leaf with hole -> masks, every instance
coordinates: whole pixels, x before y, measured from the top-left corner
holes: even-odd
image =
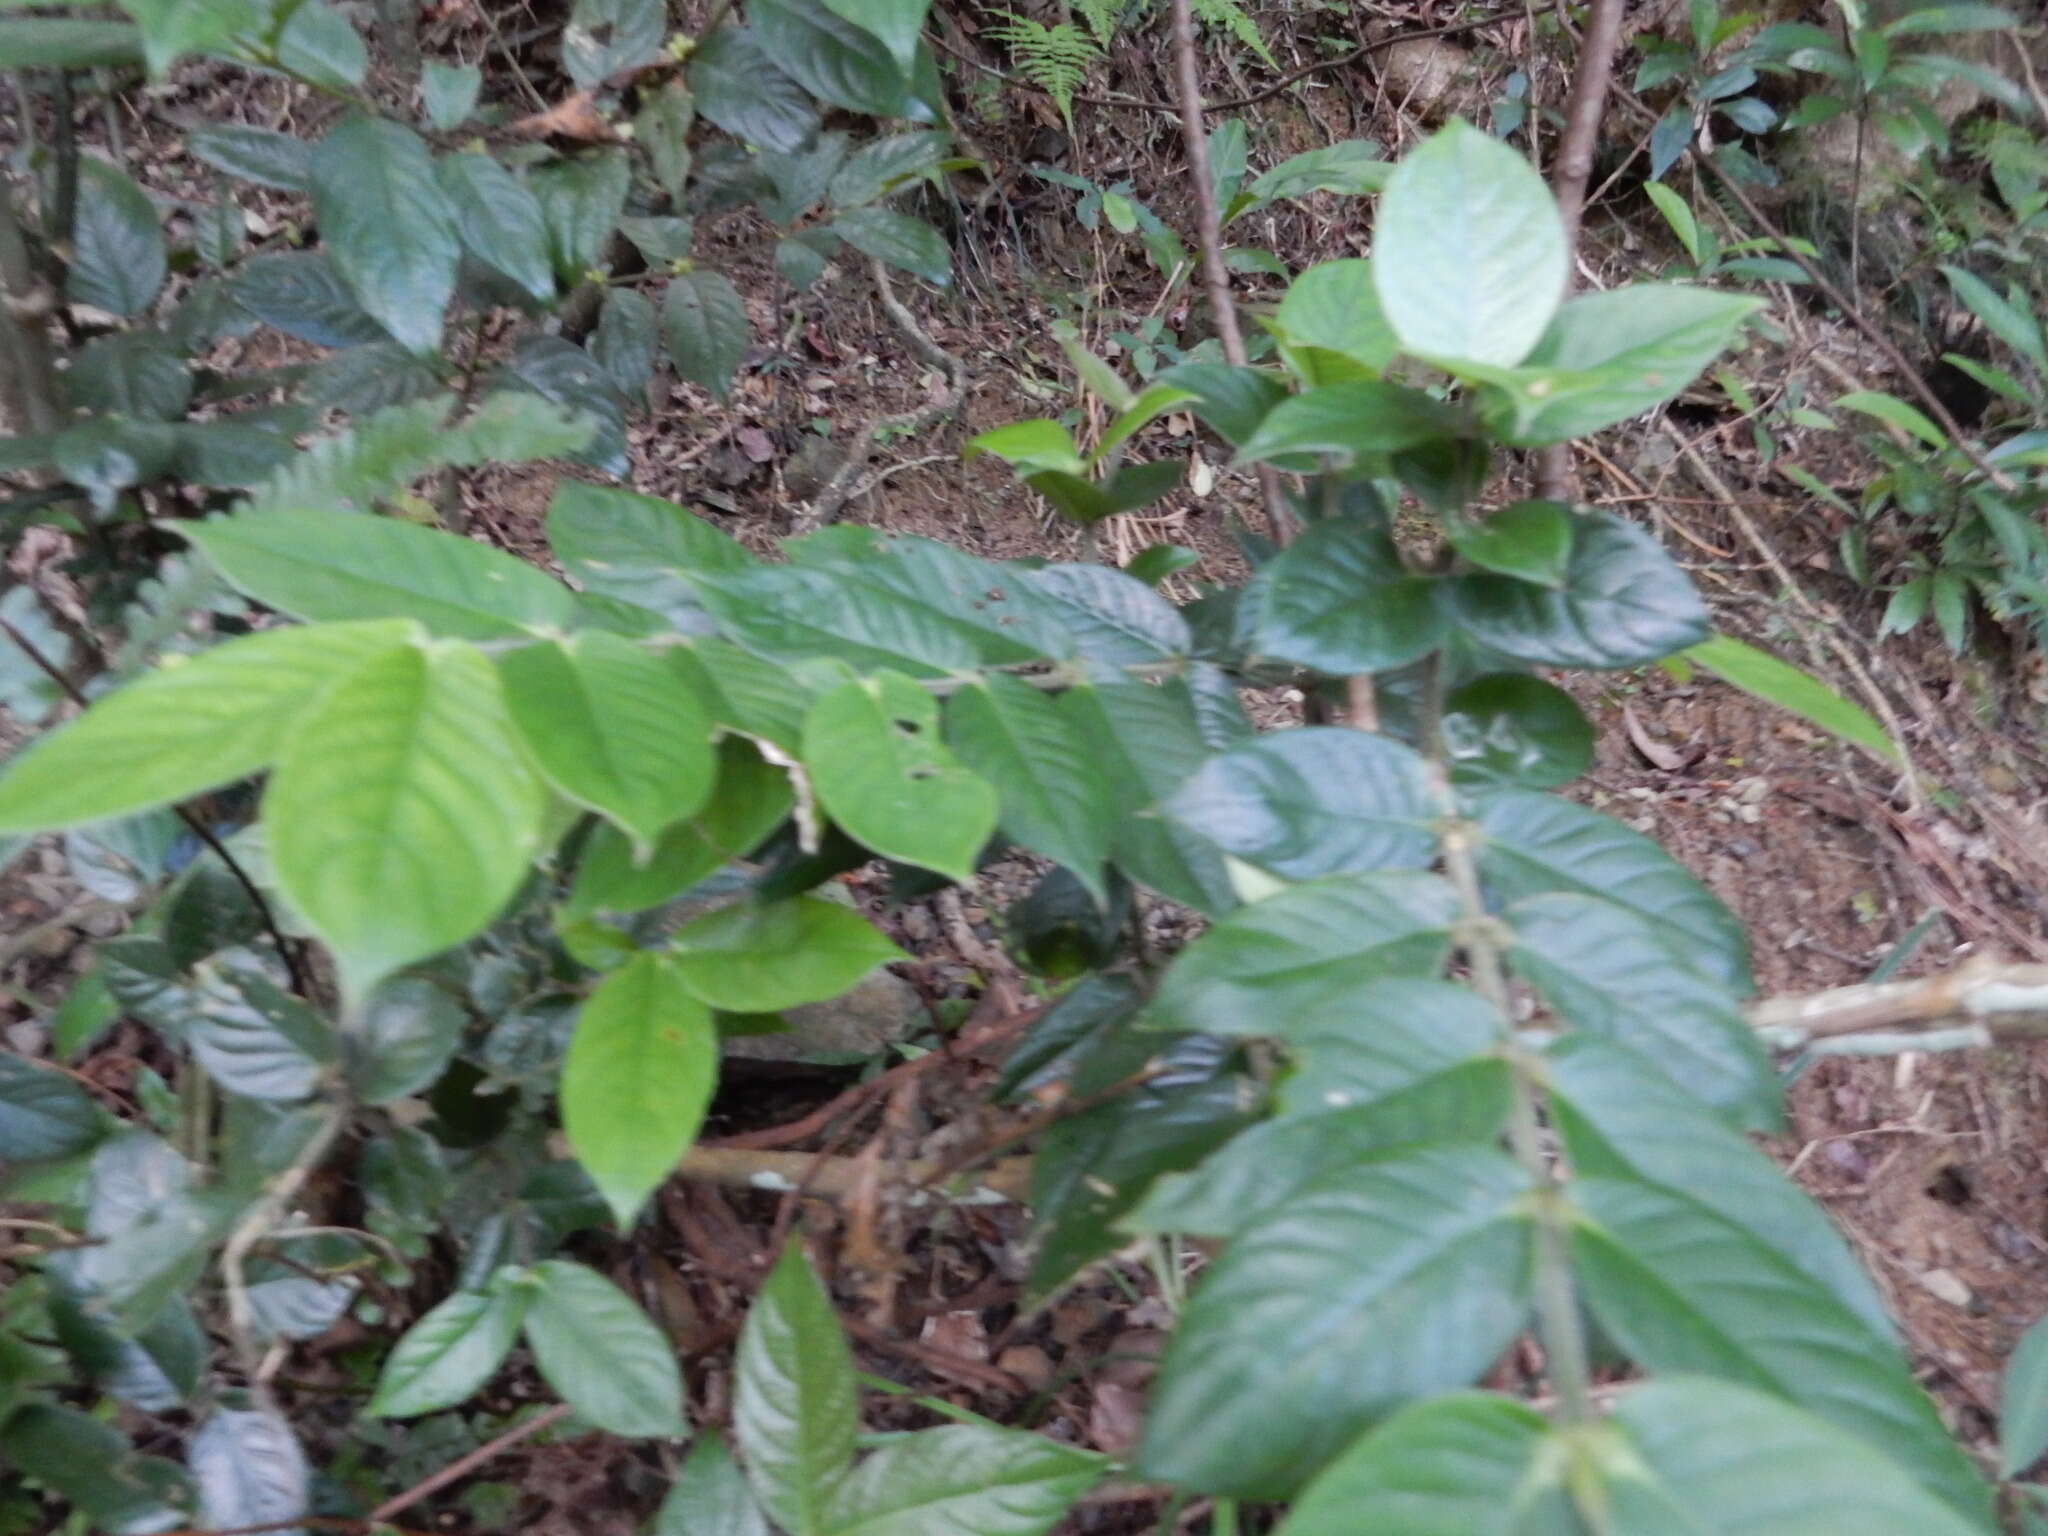
[[[561,36],[562,65],[579,88],[588,91],[598,89],[610,77],[653,62],[659,57],[667,27],[666,8],[662,0],[576,0]]]

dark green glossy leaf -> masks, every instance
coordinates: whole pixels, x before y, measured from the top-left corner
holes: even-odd
[[[1463,413],[1418,391],[1368,378],[1322,386],[1285,399],[1271,409],[1238,450],[1238,463],[1275,462],[1279,467],[1312,472],[1325,466],[1350,467],[1364,457],[1407,449],[1467,430]]]
[[[759,0],[748,15],[767,58],[822,102],[876,117],[906,117],[925,124],[940,121],[921,76],[929,66],[929,54],[920,49],[908,65],[862,27],[815,0]]]
[[[344,347],[383,342],[391,345],[381,325],[364,309],[324,251],[265,254],[243,263],[229,280],[231,297],[248,313],[294,337],[323,346]]]
[[[755,1298],[740,1338],[733,1391],[733,1429],[755,1493],[776,1520],[796,1536],[823,1536],[832,1485],[843,1476],[853,1456],[859,1419],[853,1363],[829,1296],[810,1268],[800,1240],[792,1238]]]
[[[1504,786],[1543,790],[1566,783],[1592,768],[1594,753],[1594,729],[1568,693],[1537,678],[1511,673],[1483,675],[1446,696],[1440,730],[1454,783],[1469,788]]]
[[[1102,1457],[1041,1435],[976,1423],[941,1426],[895,1439],[875,1450],[834,1486],[824,1516],[830,1536],[1042,1536],[1061,1520],[1076,1499],[1104,1475],[1110,1465]]]
[[[69,1157],[88,1148],[103,1135],[107,1123],[92,1095],[71,1078],[56,1070],[10,1053],[0,1055],[0,1161],[8,1163]]]
[[[146,1536],[191,1525],[198,1514],[197,1497],[182,1469],[162,1458],[139,1455],[116,1428],[76,1410],[33,1401],[8,1416],[3,1453],[8,1461],[52,1490],[86,1521],[114,1536]]]
[[[1751,989],[1747,938],[1738,920],[1709,890],[1653,842],[1601,813],[1560,798],[1519,789],[1504,789],[1478,798],[1477,815],[1483,838],[1478,855],[1479,870],[1494,901],[1504,904],[1548,892],[1568,892],[1613,902],[1648,920],[1682,962],[1740,997]]]
[[[683,379],[701,386],[722,402],[728,398],[733,375],[745,355],[749,337],[747,316],[737,290],[722,273],[700,268],[670,280],[662,310],[662,330],[670,359]]]
[[[635,140],[646,151],[657,185],[666,193],[672,206],[681,204],[693,161],[688,137],[695,118],[695,104],[687,85],[679,78],[666,81],[655,89],[641,88],[641,106],[634,120]]]
[[[370,416],[386,408],[424,399],[439,390],[440,378],[430,363],[388,340],[348,348],[321,361],[307,374],[302,395],[308,404],[318,409],[337,409],[357,418]]]
[[[1425,763],[1409,748],[1386,737],[1335,727],[1310,727],[1268,735],[1210,759],[1162,805],[1164,813],[1236,858],[1289,880],[1386,868],[1421,868],[1434,861],[1435,841]]]
[[[1187,363],[1165,370],[1155,377],[1154,383],[1186,389],[1195,396],[1193,408],[1198,417],[1232,445],[1240,445],[1253,436],[1268,413],[1287,395],[1284,385],[1272,374],[1250,367],[1208,363]]]
[[[818,126],[818,112],[802,86],[778,65],[779,59],[765,47],[758,27],[726,25],[713,32],[690,57],[689,84],[698,114],[740,140],[778,153],[798,150]]]
[[[538,199],[524,183],[487,153],[467,152],[443,157],[436,165],[436,176],[450,208],[457,237],[466,253],[508,278],[527,295],[544,305],[556,296],[547,223]]]
[[[576,85],[585,90],[597,89],[611,76],[652,62],[658,57],[668,25],[664,0],[576,0],[561,38],[562,64]]]
[[[897,267],[942,287],[950,283],[951,253],[941,234],[924,221],[880,207],[861,207],[842,212],[827,228],[835,235],[860,252],[893,267]]]
[[[1530,1242],[1525,1205],[1530,1177],[1502,1152],[1483,1146],[1431,1148],[1327,1176],[1245,1230],[1210,1268],[1180,1321],[1153,1395],[1137,1466],[1142,1474],[1193,1489],[1253,1498],[1279,1498],[1376,1419],[1420,1397],[1464,1384],[1486,1367],[1524,1325]]]
[[[89,155],[79,158],[79,175],[70,260],[65,273],[65,293],[70,302],[89,305],[124,317],[138,315],[150,305],[162,285],[167,269],[167,251],[156,207],[137,184],[115,167]]]
[[[945,708],[945,737],[961,761],[995,786],[1000,802],[999,823],[1006,837],[1066,867],[1099,895],[1113,832],[1112,786],[1070,719],[1046,692],[1004,674],[989,674],[955,694]]]
[[[630,164],[622,151],[599,151],[545,164],[530,174],[528,184],[540,207],[556,274],[564,283],[579,283],[603,261],[623,211],[630,181]]]
[[[346,118],[323,139],[312,155],[311,188],[323,246],[360,304],[398,343],[422,354],[439,348],[444,312],[453,292],[460,247],[454,210],[436,175],[432,157],[420,137],[394,122],[359,115]]]
[[[1704,640],[1710,631],[1704,606],[1689,579],[1645,530],[1598,512],[1579,520],[1562,586],[1553,588],[1492,574],[1464,576],[1449,588],[1458,614],[1471,637],[1498,652],[1541,665],[1611,669],[1645,664]]]
[[[1297,885],[1236,911],[1195,940],[1172,962],[1156,993],[1149,1017],[1160,1027],[1234,1035],[1279,1033],[1331,1010],[1349,1010],[1353,992],[1365,983],[1398,976],[1425,978],[1437,973],[1446,956],[1457,904],[1449,886],[1435,876],[1406,871],[1327,877]]]
[[[878,200],[901,185],[941,165],[950,144],[944,132],[914,131],[870,140],[849,156],[830,183],[829,198],[835,208],[857,208]]]
[[[1000,1099],[1015,1099],[1065,1079],[1108,1031],[1123,1027],[1136,1015],[1144,997],[1131,978],[1113,974],[1091,974],[1084,977],[1043,1012],[1025,1033],[1006,1060],[992,1092]]]
[[[621,394],[632,400],[644,400],[651,379],[659,341],[656,311],[650,301],[629,288],[614,288],[606,294],[598,325],[587,345],[591,355],[604,369]]]
[[[389,981],[372,994],[355,1028],[343,1034],[342,1048],[356,1092],[367,1105],[386,1104],[424,1090],[439,1077],[460,1043],[469,1019],[457,997],[424,977],[408,976]]]
[[[309,1512],[310,1468],[290,1422],[273,1407],[240,1409],[217,1408],[198,1428],[187,1447],[187,1463],[199,1493],[201,1516],[207,1525],[229,1530],[253,1525],[289,1528],[287,1523]]]
[[[546,1260],[531,1270],[535,1293],[524,1320],[525,1334],[543,1378],[587,1423],[623,1437],[675,1437],[685,1432],[680,1375],[672,1345],[632,1299],[596,1271],[564,1260]]]
[[[331,1029],[310,1006],[280,989],[260,971],[256,957],[247,951],[223,953],[218,968],[211,961],[200,966],[192,993],[193,1009],[187,1024],[187,1043],[209,1076],[229,1093],[266,1101],[295,1102],[311,1096],[320,1085],[322,1068],[336,1053]]]

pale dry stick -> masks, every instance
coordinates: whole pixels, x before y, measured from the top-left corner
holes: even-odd
[[[2004,964],[1988,959],[1973,959],[1953,971],[1907,981],[1854,985],[1812,994],[1763,1000],[1747,1009],[1747,1021],[1774,1049],[1798,1049],[1816,1041],[1858,1036],[1910,1038],[1917,1042],[1899,1048],[1924,1051],[1928,1036],[1958,1031],[1979,1037],[1966,1043],[1988,1045],[1996,1041],[2035,1040],[2048,1034],[2048,964]]]
[[[1172,0],[1176,97],[1196,206],[1197,234],[1212,317],[1227,361],[1236,366],[1246,366],[1248,359],[1223,253],[1220,213],[1217,206],[1207,146],[1195,32],[1190,0]],[[1259,464],[1256,469],[1274,541],[1285,545],[1294,534],[1294,519],[1285,502],[1277,473],[1268,464]]]
[[[220,1267],[226,1296],[228,1329],[237,1357],[252,1385],[261,1391],[267,1375],[264,1352],[256,1344],[254,1311],[245,1277],[245,1264],[253,1247],[268,1235],[339,1137],[349,1117],[345,1102],[332,1103],[296,1157],[272,1179],[234,1228],[221,1250]]]
[[[1593,0],[1566,108],[1566,122],[1554,164],[1552,190],[1564,228],[1566,261],[1564,293],[1567,298],[1577,287],[1577,253],[1584,206],[1625,10],[1624,0]],[[1536,493],[1545,499],[1569,500],[1574,486],[1570,445],[1561,443],[1545,447],[1538,456]]]

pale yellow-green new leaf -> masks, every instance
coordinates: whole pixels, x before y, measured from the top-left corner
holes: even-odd
[[[409,621],[392,619],[285,628],[238,638],[193,658],[179,658],[96,701],[84,714],[33,744],[0,777],[0,833],[55,830],[101,821],[176,802],[261,771],[270,764],[296,720],[332,686],[377,658],[395,652],[423,633]]]
[[[513,734],[493,667],[476,649],[458,641],[398,649],[357,671],[297,724],[279,756],[261,812],[280,889],[335,954],[349,996],[360,999],[382,976],[466,940],[492,921],[515,893],[540,845],[546,795]]]

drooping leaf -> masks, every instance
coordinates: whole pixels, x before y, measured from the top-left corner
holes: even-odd
[[[715,771],[708,721],[698,697],[677,672],[639,645],[602,631],[585,631],[572,637],[521,648],[499,657],[498,667],[508,709],[527,749],[551,785],[566,798],[598,812],[626,832],[644,857],[665,828],[696,813],[710,792]]]
[[[533,299],[545,305],[555,297],[555,283],[547,227],[540,203],[528,187],[488,153],[468,152],[443,157],[435,166],[436,177],[448,203],[457,237],[464,251],[506,277]]]
[[[1569,555],[1575,529],[1573,515],[1562,503],[1529,500],[1501,508],[1475,523],[1456,521],[1446,524],[1446,537],[1463,559],[1484,570],[1553,588],[1563,585],[1568,569]]]
[[[694,1141],[717,1077],[716,1032],[708,1009],[692,992],[679,966],[669,957],[643,951],[606,976],[580,1010],[561,1076],[561,1112],[570,1147],[614,1212],[622,1230],[629,1230],[646,1198],[664,1181],[685,1149]]]
[[[1376,1419],[1421,1397],[1462,1385],[1486,1367],[1524,1324],[1529,1246],[1528,1174],[1502,1152],[1487,1146],[1434,1148],[1326,1176],[1243,1232],[1212,1265],[1183,1315],[1154,1391],[1137,1465],[1143,1474],[1195,1489],[1261,1499],[1284,1497],[1312,1470]]]
[[[1004,674],[990,674],[955,694],[945,708],[946,739],[963,762],[997,789],[1000,826],[1009,838],[1069,869],[1099,896],[1113,833],[1113,790],[1099,762],[1091,755],[1070,720],[1047,693]]]
[[[1443,438],[1457,436],[1468,428],[1462,410],[1438,401],[1420,391],[1374,379],[1357,379],[1318,387],[1285,399],[1270,409],[1237,451],[1240,463],[1271,462],[1284,469],[1312,472],[1328,464],[1345,469],[1373,456],[1412,448]]]
[[[925,1430],[891,1441],[867,1457],[834,1487],[825,1513],[825,1529],[837,1536],[1043,1536],[1104,1473],[1108,1464],[1099,1456],[1037,1434],[1000,1429],[986,1424],[959,1424]]]
[[[323,245],[362,306],[399,343],[418,353],[439,348],[444,310],[453,294],[460,244],[453,210],[424,141],[405,127],[384,119],[352,114],[331,130],[312,152],[311,189]]]
[[[1199,937],[1177,956],[1160,983],[1148,1016],[1161,1027],[1233,1035],[1279,1033],[1328,1011],[1349,1009],[1351,994],[1363,984],[1389,977],[1431,977],[1446,957],[1457,904],[1449,886],[1435,876],[1407,871],[1330,876],[1297,885],[1238,910]]]
[[[70,259],[65,272],[65,294],[71,302],[90,305],[123,317],[138,315],[150,305],[163,283],[167,268],[167,250],[156,208],[142,189],[119,169],[91,156],[82,156],[78,165],[78,185]]]
[[[942,235],[927,222],[889,209],[872,206],[852,209],[840,214],[828,227],[831,232],[862,253],[891,266],[897,267],[942,287],[950,283],[951,253]]]
[[[1611,669],[1645,664],[1704,640],[1710,630],[1705,609],[1689,579],[1646,531],[1601,512],[1580,518],[1561,585],[1553,587],[1493,574],[1466,575],[1451,582],[1449,596],[1469,636],[1491,649],[1525,661],[1554,666]]]
[[[650,301],[628,288],[615,288],[606,293],[598,324],[588,343],[589,353],[603,368],[622,395],[632,399],[645,399],[653,371],[658,344],[656,311]]]
[[[287,627],[246,636],[147,675],[97,701],[87,712],[18,755],[0,781],[0,830],[46,830],[91,823],[178,801],[261,770],[270,763],[298,719],[330,688],[360,668],[405,645],[417,631],[408,622],[391,620],[307,628]]]
[[[1335,727],[1311,727],[1268,735],[1212,758],[1163,805],[1164,813],[1233,856],[1288,880],[1389,868],[1421,868],[1433,862],[1435,847],[1425,763],[1411,749],[1386,737]]]
[[[555,579],[508,554],[460,536],[388,518],[338,516],[330,510],[250,511],[180,528],[230,582],[255,600],[309,621],[414,618],[434,634],[479,640],[516,639],[570,627],[575,610],[574,596]]]
[[[331,1030],[315,1010],[267,979],[254,953],[230,949],[197,969],[185,1040],[208,1075],[229,1093],[266,1101],[295,1102],[310,1097],[320,1085],[322,1069],[336,1052]]]
[[[190,1525],[199,1516],[197,1495],[183,1469],[162,1458],[138,1454],[120,1430],[79,1410],[32,1400],[9,1414],[2,1456],[22,1472],[29,1473],[93,1525],[119,1536],[142,1536]]]
[[[885,670],[872,677],[839,685],[813,703],[803,726],[803,756],[823,809],[852,836],[881,855],[931,869],[959,882],[972,879],[976,856],[995,829],[999,801],[994,787],[960,763],[939,738],[939,707],[931,695],[903,675]]]
[[[811,1269],[799,1240],[791,1239],[756,1296],[741,1334],[733,1393],[733,1429],[754,1491],[776,1521],[797,1536],[824,1536],[832,1490],[851,1463],[859,1424],[853,1361],[829,1297]]]
[[[63,379],[66,397],[72,408],[109,412],[140,419],[170,422],[183,418],[193,390],[193,378],[185,363],[182,351],[167,337],[140,330],[95,338],[76,353]]]
[[[1322,191],[1355,196],[1381,191],[1393,169],[1381,145],[1371,139],[1353,139],[1330,144],[1289,157],[1253,179],[1237,201],[1242,204],[1248,198],[1260,203]]]
[[[1548,189],[1526,158],[1506,143],[1455,119],[1403,157],[1389,178],[1375,217],[1373,276],[1384,312],[1404,350],[1418,357],[1510,366],[1522,360],[1536,344],[1562,300],[1568,259],[1563,226]]]
[[[683,379],[701,386],[722,402],[728,399],[733,375],[746,353],[749,331],[747,317],[737,290],[723,274],[701,267],[670,280],[662,310],[663,335],[670,359]]]
[[[234,123],[215,123],[190,131],[184,141],[187,152],[228,175],[286,192],[307,192],[311,183],[312,148],[304,140],[290,134]]]
[[[348,988],[359,997],[390,971],[470,938],[500,912],[523,878],[539,843],[544,793],[515,742],[489,661],[467,646],[391,650],[333,688],[296,724],[280,755],[262,807],[276,878],[292,905],[334,951]]]
[[[691,55],[688,80],[698,114],[740,140],[777,153],[798,150],[817,127],[819,113],[802,86],[778,66],[754,25],[724,26],[717,29]]]
[[[1751,988],[1747,938],[1738,919],[1702,884],[1649,839],[1605,815],[1561,798],[1519,789],[1505,789],[1480,798],[1477,818],[1484,837],[1477,856],[1480,872],[1495,900],[1504,903],[1547,892],[1567,892],[1596,897],[1626,907],[1657,929],[1682,962],[1741,997]]]
[[[1899,749],[1882,725],[1870,713],[1807,672],[1764,651],[1726,635],[1717,635],[1685,649],[1682,656],[1742,691],[1797,716],[1887,762],[1897,762]]]
[[[677,1436],[684,1432],[681,1377],[672,1345],[632,1299],[598,1272],[567,1260],[545,1260],[531,1269],[535,1292],[524,1318],[525,1335],[543,1379],[587,1422],[610,1433],[628,1438]]]
[[[1780,1120],[1779,1089],[1769,1061],[1726,985],[1693,968],[1656,925],[1629,908],[1593,895],[1560,893],[1524,897],[1503,914],[1517,933],[1509,962],[1548,1002],[1563,1025],[1611,1038],[1657,1062],[1676,1084],[1738,1125],[1772,1130]]]
[[[838,996],[880,965],[903,955],[862,915],[834,901],[799,896],[790,900],[729,906],[688,921],[672,936],[669,962],[681,985],[710,1005],[732,1013],[769,1013]]]
[[[694,157],[688,139],[695,117],[695,104],[685,80],[674,78],[653,89],[641,88],[641,105],[634,120],[635,140],[645,150],[657,185],[667,194],[673,206],[681,204]]]

